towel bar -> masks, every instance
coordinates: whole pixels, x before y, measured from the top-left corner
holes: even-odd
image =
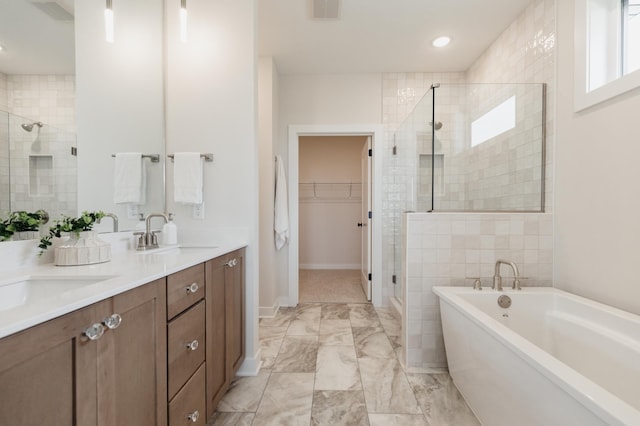
[[[156,163],[160,161],[160,155],[158,154],[144,154],[143,153],[142,158],[150,158],[150,161],[154,163]],[[116,157],[116,155],[112,153],[112,157]]]
[[[200,154],[201,158],[204,158],[206,162],[213,162],[213,155],[212,153],[209,153],[205,154]],[[166,156],[172,159],[173,162],[174,157],[173,153]]]

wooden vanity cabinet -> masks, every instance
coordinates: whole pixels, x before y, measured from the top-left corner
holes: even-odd
[[[165,280],[161,279],[15,334],[0,340],[0,425],[29,426],[41,424],[103,426],[145,426],[166,425],[167,414],[164,400],[166,393],[166,335],[164,329],[164,319],[166,315]],[[97,329],[104,328],[103,334],[90,341],[85,331],[93,324]],[[103,322],[110,323],[113,329],[106,327]]]
[[[98,392],[97,396],[98,420],[97,425],[122,426],[154,426],[167,424],[167,411],[165,403],[167,385],[166,372],[167,361],[166,354],[166,334],[164,324],[166,316],[165,280],[164,278],[120,294],[99,304],[102,315],[98,318],[106,318],[115,313],[121,316],[121,324],[115,329],[107,331],[97,342],[97,374]]]
[[[173,274],[167,277],[167,316],[168,390],[167,399],[169,414],[169,426],[188,425],[202,425],[206,424],[205,343],[205,332],[206,328],[205,317],[205,276],[205,264],[201,263]]]
[[[86,425],[95,424],[96,416],[96,402],[95,345],[82,338],[84,328],[93,323],[97,317],[95,307],[88,307],[80,310],[12,335],[0,340],[0,425],[27,426],[37,425],[45,422],[57,425]]]
[[[205,266],[206,284],[206,317],[207,327],[206,331],[207,387],[207,418],[213,414],[220,400],[227,390],[231,382],[244,359],[245,354],[244,333],[245,328],[244,285],[244,248],[208,261]]]
[[[229,386],[245,357],[244,248],[144,285],[12,335],[0,340],[0,425],[25,426],[48,424],[63,426],[169,426],[193,424],[204,426]]]

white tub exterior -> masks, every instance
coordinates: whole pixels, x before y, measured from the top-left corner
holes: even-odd
[[[440,297],[440,309],[449,371],[456,385],[480,421],[486,426],[515,425],[640,425],[640,317],[552,288],[526,288],[521,291],[506,290],[502,292],[485,289],[481,291],[458,287],[434,287],[433,291]],[[505,309],[498,307],[497,300],[502,293],[512,298],[512,307]]]

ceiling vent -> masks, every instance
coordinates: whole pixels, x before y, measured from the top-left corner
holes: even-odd
[[[62,5],[57,2],[53,1],[32,1],[31,3],[47,15],[54,20],[59,21],[73,21],[75,16],[69,11]]]
[[[340,0],[312,0],[312,15],[313,19],[324,20],[339,19],[340,7]]]

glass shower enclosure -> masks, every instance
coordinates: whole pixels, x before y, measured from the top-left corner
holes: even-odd
[[[403,212],[543,212],[545,188],[545,84],[434,84],[394,133],[395,174],[405,183],[406,193],[397,197],[393,214],[394,277],[400,277],[401,265],[401,229]],[[394,287],[394,296],[401,300],[401,286],[398,278]]]

